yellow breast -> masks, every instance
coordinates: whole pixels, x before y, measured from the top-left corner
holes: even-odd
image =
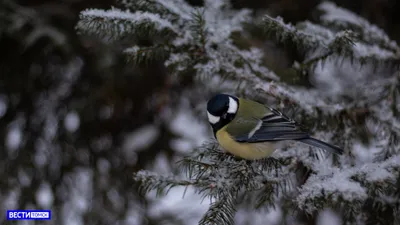
[[[270,156],[275,150],[275,144],[271,142],[249,143],[241,143],[234,141],[232,137],[225,131],[225,128],[223,128],[217,131],[216,136],[217,140],[223,149],[232,154],[239,157],[249,160],[254,160],[264,158]]]

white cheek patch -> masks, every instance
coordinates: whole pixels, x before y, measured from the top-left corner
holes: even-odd
[[[220,117],[215,116],[211,114],[208,112],[207,113],[208,119],[211,124],[215,124],[219,122],[220,121]]]
[[[227,112],[231,114],[236,114],[238,108],[238,104],[233,98],[229,97],[229,107]]]

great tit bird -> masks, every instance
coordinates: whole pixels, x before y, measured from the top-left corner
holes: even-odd
[[[302,142],[328,151],[337,154],[342,154],[343,150],[336,146],[311,137],[307,132],[301,131],[297,123],[283,114],[279,111],[254,101],[225,94],[217,94],[208,101],[207,106],[207,116],[215,137],[223,149],[236,156],[249,160],[261,159],[269,156],[287,140],[293,140]]]

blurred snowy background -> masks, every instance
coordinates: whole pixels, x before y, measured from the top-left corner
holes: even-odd
[[[78,36],[74,28],[78,20],[79,12],[87,8],[108,8],[116,3],[111,0],[98,1],[92,0],[59,0],[55,1],[33,0],[28,1],[0,0],[0,62],[0,200],[0,224],[14,224],[14,222],[5,222],[5,210],[10,209],[52,209],[54,219],[43,224],[76,225],[133,225],[174,224],[195,225],[207,209],[209,202],[192,193],[192,189],[174,188],[166,197],[156,198],[154,193],[144,198],[138,195],[132,177],[133,172],[144,169],[163,173],[174,170],[174,162],[213,136],[204,116],[204,103],[210,97],[195,87],[190,76],[178,85],[170,85],[164,64],[156,62],[144,67],[133,67],[120,55],[120,46],[108,45],[91,38]],[[400,37],[400,2],[393,0],[346,1],[336,0],[337,4],[357,13],[386,31],[393,40],[398,41]],[[296,23],[313,17],[312,10],[319,4],[320,0],[231,0],[235,8],[250,8],[257,14],[281,15],[287,22]],[[236,218],[237,224],[280,224],[281,210],[258,212],[239,210]],[[271,45],[252,40],[268,53],[267,59],[275,70],[285,67],[292,56],[284,54]],[[307,224],[334,225],[343,223],[328,209],[319,214],[315,221],[304,220]],[[330,77],[321,69],[318,80],[308,81],[317,83],[321,89]],[[202,0],[187,0],[191,5],[201,5]],[[24,221],[17,224],[42,224],[35,221]],[[337,92],[334,85],[329,91]],[[341,83],[337,88],[346,88]],[[292,224],[305,224],[298,221]]]

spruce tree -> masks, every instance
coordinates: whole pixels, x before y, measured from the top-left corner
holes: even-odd
[[[340,215],[344,224],[397,224],[399,220],[400,154],[400,126],[399,107],[400,76],[398,71],[399,47],[384,31],[357,15],[330,2],[323,2],[315,9],[316,21],[306,21],[293,25],[284,22],[282,17],[273,18],[267,15],[260,18],[253,16],[250,10],[233,10],[227,0],[206,0],[203,7],[193,7],[182,0],[120,0],[116,6],[108,10],[88,9],[81,12],[77,30],[81,35],[94,35],[106,43],[119,45],[128,62],[138,65],[155,60],[164,62],[173,82],[183,82],[189,76],[204,92],[204,102],[213,93],[223,91],[260,101],[289,113],[298,121],[305,125],[315,136],[343,147],[345,151],[343,156],[330,155],[317,149],[298,144],[276,151],[272,157],[261,160],[249,161],[236,158],[220,149],[215,140],[210,140],[179,161],[177,165],[185,174],[157,174],[150,171],[135,172],[133,179],[139,183],[143,195],[155,190],[159,194],[165,194],[172,188],[179,186],[194,187],[198,194],[211,200],[210,207],[198,224],[235,224],[235,212],[243,208],[254,211],[279,207],[283,213],[283,223],[304,215],[313,217],[326,208],[330,208]],[[252,35],[267,41],[272,41],[286,51],[295,52],[293,66],[281,71],[272,71],[265,60],[265,51],[246,40]],[[309,80],[309,84],[301,85],[297,80]],[[206,121],[205,110],[199,116]]]

